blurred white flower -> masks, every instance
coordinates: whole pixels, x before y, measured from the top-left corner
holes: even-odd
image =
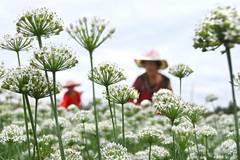
[[[24,129],[20,127],[16,126],[18,125],[11,124],[11,125],[4,127],[1,133],[0,134],[0,143],[22,143],[26,141],[26,136],[24,134]]]
[[[127,149],[121,145],[114,142],[112,142],[107,144],[101,148],[102,158],[104,160],[130,160],[129,155],[128,157]]]
[[[181,78],[182,78],[189,76],[192,72],[193,74],[193,70],[188,66],[184,64],[179,64],[174,66],[173,66],[169,68],[169,73],[176,77]]]

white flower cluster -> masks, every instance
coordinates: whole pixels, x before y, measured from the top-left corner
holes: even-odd
[[[83,160],[81,152],[68,148],[66,149],[64,149],[65,156],[66,160]],[[59,150],[57,151],[53,154],[49,155],[51,156],[45,159],[46,160],[61,160],[61,156],[60,155]]]
[[[176,126],[173,126],[172,129],[176,134],[185,135],[189,135],[193,134],[193,128],[192,124],[188,121],[185,121],[181,123]]]
[[[92,116],[92,115],[91,111],[85,110],[81,110],[77,112],[73,115],[73,116],[71,120],[74,121],[78,122],[85,123],[91,120]]]
[[[100,85],[107,86],[114,84],[126,79],[126,77],[123,73],[123,70],[117,67],[116,65],[108,63],[102,63],[104,64],[99,64],[98,66],[93,68],[93,76],[91,71],[89,71],[88,76],[89,79]]]
[[[199,27],[196,31],[194,41],[194,48],[201,48],[203,52],[204,51],[214,50],[223,44],[230,48],[234,47],[234,44],[238,43],[239,45],[240,41],[239,39],[240,35],[240,15],[239,11],[235,8],[228,6],[224,7],[217,7],[216,9],[212,10],[210,14],[205,18]]]
[[[89,19],[85,17],[84,17],[80,19],[79,18],[78,24],[75,25],[75,26],[71,24],[67,31],[72,38],[83,47],[89,51],[91,54],[93,51],[93,50],[100,46],[106,39],[110,38],[115,31],[115,29],[109,29],[108,31],[107,26],[108,22],[107,22],[103,19],[96,17],[91,18],[93,19]]]
[[[22,34],[18,33],[14,35],[12,35],[8,34],[4,36],[4,39],[0,41],[0,48],[16,52],[23,51],[30,49],[32,46],[32,44],[31,44],[33,40],[32,38],[24,37]]]
[[[65,119],[67,118],[62,117],[58,117],[58,122],[61,130],[62,130],[71,126],[69,120]],[[53,120],[51,120],[50,125],[49,123],[50,127],[56,127],[55,121]]]
[[[156,145],[152,146],[152,151],[151,152],[152,156],[151,156],[153,160],[164,159],[170,156],[169,152],[164,148]],[[147,150],[149,150],[148,148]]]
[[[126,148],[121,145],[114,142],[112,142],[107,144],[101,149],[102,159],[105,160],[130,160],[128,153]]]
[[[39,8],[33,10],[27,11],[21,15],[17,21],[16,25],[17,27],[17,31],[18,33],[22,33],[24,36],[31,37],[35,36],[40,37],[48,37],[52,35],[58,35],[62,30],[63,32],[63,22],[57,17],[56,13],[50,11],[46,8]]]
[[[140,141],[150,143],[155,143],[160,141],[163,140],[163,132],[159,129],[153,126],[152,127],[148,127],[140,130],[138,133],[138,137]]]
[[[179,64],[174,66],[173,66],[169,68],[169,73],[176,77],[181,78],[182,78],[189,76],[192,72],[193,74],[193,70],[188,66],[184,64]]]
[[[186,107],[185,111],[186,117],[191,123],[195,125],[196,123],[200,121],[201,117],[206,113],[206,109],[203,106],[192,103],[186,103],[185,106]]]
[[[210,137],[218,135],[217,134],[216,128],[215,130],[213,127],[212,127],[208,125],[203,125],[205,126],[198,126],[196,129],[196,134],[199,135],[206,137]]]
[[[218,160],[227,159],[232,160],[237,159],[236,141],[235,143],[235,141],[231,139],[228,139],[224,141],[214,150],[214,158]]]
[[[138,91],[133,88],[126,85],[117,85],[113,86],[110,86],[109,89],[109,97],[105,97],[108,99],[111,99],[109,100],[118,104],[124,104],[128,102],[129,100],[138,98],[139,94],[138,95]],[[104,95],[106,95],[107,96],[105,92],[104,91]]]
[[[37,70],[30,67],[18,67],[13,69],[5,76],[5,77],[3,81],[2,88],[18,93],[27,93],[32,89],[33,85],[32,80],[35,78],[40,78],[40,80],[42,80],[42,76],[40,72],[40,71]]]
[[[25,134],[24,136],[24,132],[23,128],[16,126],[18,125],[11,124],[11,125],[4,127],[1,133],[0,134],[0,143],[21,143],[25,142],[26,138]]]
[[[174,121],[175,119],[181,117],[185,109],[185,107],[184,103],[180,98],[173,95],[172,91],[171,91],[167,89],[160,89],[159,91],[153,94],[153,107],[155,107],[157,111],[158,111],[162,114],[169,118],[170,120]]]
[[[52,44],[51,45],[45,46],[41,48],[41,49],[34,52],[34,56],[31,58],[30,63],[32,66],[41,70],[49,71],[54,72],[60,71],[64,70],[69,69],[75,66],[78,62],[77,58],[72,52],[69,48],[63,46],[59,46]]]

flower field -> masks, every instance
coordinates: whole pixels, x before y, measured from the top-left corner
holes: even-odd
[[[3,36],[0,42],[0,48],[16,54],[17,67],[5,68],[3,63],[0,67],[1,89],[5,92],[12,92],[20,97],[20,104],[8,104],[4,101],[0,106],[0,160],[96,160],[216,160],[240,160],[239,131],[239,115],[235,90],[240,88],[240,73],[235,74],[232,64],[231,51],[236,45],[240,44],[240,13],[236,8],[228,7],[219,7],[211,11],[195,31],[193,42],[193,47],[204,52],[218,51],[226,56],[229,70],[229,89],[232,95],[233,114],[218,113],[209,113],[205,106],[186,101],[181,97],[183,88],[182,82],[186,78],[190,78],[194,71],[186,64],[177,64],[169,68],[169,73],[179,79],[179,93],[174,93],[167,89],[161,89],[153,94],[152,101],[145,100],[138,104],[131,103],[139,97],[139,93],[135,88],[122,84],[117,84],[127,79],[122,68],[110,63],[94,64],[94,54],[103,43],[110,41],[115,32],[115,28],[111,28],[106,20],[96,17],[88,18],[84,17],[79,19],[76,23],[70,24],[64,29],[63,23],[57,14],[45,8],[36,9],[25,12],[16,21],[16,34]],[[77,56],[72,49],[65,45],[51,43],[45,44],[44,40],[52,36],[56,36],[65,31],[73,41],[86,51],[89,57],[90,67],[87,77],[92,86],[92,101],[88,107],[80,109],[73,105],[66,109],[58,108],[57,94],[61,91],[62,87],[58,80],[58,73],[63,72],[76,66],[79,61]],[[32,56],[27,66],[23,66],[21,62],[21,51],[28,51]],[[103,87],[102,100],[106,100],[106,104],[98,103],[95,93],[95,87]],[[209,104],[218,98],[212,94],[205,98]],[[50,106],[44,105],[40,103],[43,98],[48,99]]]

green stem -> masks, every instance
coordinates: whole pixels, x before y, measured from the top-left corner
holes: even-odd
[[[20,68],[21,65],[19,53],[17,50],[16,54],[17,52],[18,64]]]
[[[108,103],[110,111],[112,123],[113,129],[114,139],[116,143],[117,141],[116,136],[116,132],[114,120],[112,109],[111,103],[109,97],[109,89],[107,85],[106,87],[106,91]]]
[[[179,89],[180,94],[180,98],[181,98],[182,92],[182,78],[179,78],[180,90]]]
[[[38,99],[35,99],[35,116],[34,121],[35,119],[35,126],[37,132],[37,109],[38,103]],[[35,144],[34,147],[33,151],[35,154],[35,146],[36,148]]]
[[[113,101],[113,107],[114,115],[115,125],[117,129],[117,124],[116,111],[116,106],[114,102]]]
[[[124,116],[124,104],[122,104],[122,136],[123,142],[123,146],[126,147],[125,134],[125,129]]]
[[[176,160],[176,156],[175,145],[175,134],[172,130],[171,133],[172,131],[173,144],[172,142],[173,149],[174,158],[173,156],[174,160]],[[171,120],[171,125],[173,128],[174,122],[174,120]]]
[[[151,142],[149,142],[149,160],[151,160]]]
[[[200,154],[198,144],[196,131],[196,127],[194,123],[193,125],[194,131],[194,138],[197,151],[198,159],[200,159]]]
[[[235,93],[234,87],[233,76],[233,71],[231,57],[230,49],[227,45],[226,43],[225,45],[226,53],[228,62],[229,70],[231,84],[232,98],[233,100],[234,114],[235,128],[236,138],[237,154],[238,160],[240,160],[240,153],[239,138],[239,131],[238,122],[237,107]]]
[[[206,147],[205,154],[205,155],[208,160],[208,145],[207,136],[205,136],[205,149]]]
[[[101,156],[100,143],[99,135],[98,126],[98,115],[96,105],[95,90],[95,86],[93,80],[92,82],[92,86],[93,98],[94,114],[95,120],[96,134],[96,138],[98,150],[98,159],[101,160]],[[93,61],[92,52],[89,52],[90,57],[91,71],[91,75],[93,78]]]
[[[37,38],[40,50],[42,47],[42,43],[41,36],[37,36]]]
[[[24,113],[25,126],[26,130],[27,139],[28,153],[29,159],[30,157],[30,140],[29,136],[28,121],[27,112],[25,100],[24,94],[22,94],[23,105]]]
[[[82,136],[85,148],[86,154],[87,152],[88,159],[90,159],[90,156],[88,150],[87,144],[87,140],[85,136],[85,132],[86,134],[85,129],[85,125],[83,121],[83,131]]]
[[[53,109],[54,115],[56,126],[57,135],[59,144],[60,151],[61,157],[62,160],[65,160],[64,149],[62,140],[61,136],[61,132],[58,120],[57,106],[56,93],[56,73],[54,72],[52,72],[53,76],[53,88],[54,92],[53,90],[54,94],[53,93],[54,97],[54,105]]]
[[[27,94],[25,94],[25,98],[26,102],[29,115],[30,121],[32,128],[34,140],[34,144],[36,147],[37,155],[37,159],[39,160],[40,159],[40,155],[38,145],[37,139],[36,128],[34,125],[34,122],[32,113],[29,101]]]

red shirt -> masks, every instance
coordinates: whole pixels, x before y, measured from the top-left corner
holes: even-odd
[[[146,73],[145,73],[137,77],[137,78],[134,83],[133,86],[137,91],[138,89],[139,94],[139,98],[137,100],[137,104],[140,104],[142,100],[146,99],[151,100],[152,98],[153,93],[158,91],[160,89],[168,89],[172,90],[171,87],[169,78],[164,75],[159,73],[161,75],[162,79],[158,84],[154,85],[150,85],[148,77]]]
[[[68,108],[69,105],[73,104],[77,106],[79,108],[80,108],[81,102],[81,93],[77,91],[74,90],[72,93],[68,92],[65,93],[62,100],[61,99],[60,105],[61,107]]]

